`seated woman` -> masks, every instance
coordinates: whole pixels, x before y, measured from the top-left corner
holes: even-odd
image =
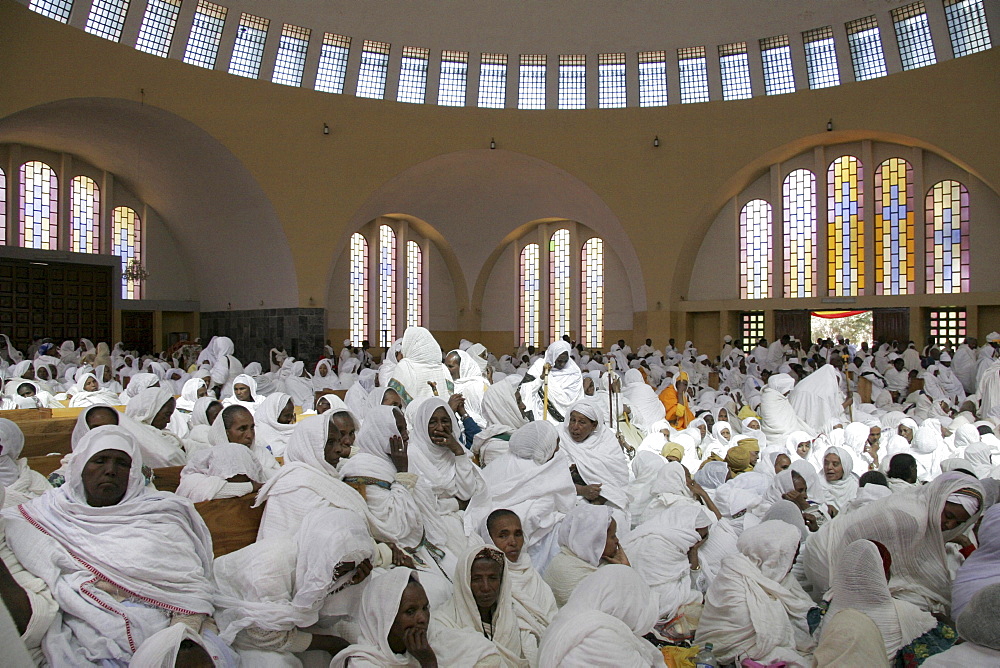
[[[263,399],[254,412],[254,419],[257,439],[260,444],[267,447],[274,457],[283,457],[289,440],[296,426],[296,418],[293,400],[288,394],[276,392]]]
[[[698,549],[709,535],[710,520],[703,510],[693,505],[678,505],[667,509],[640,525],[623,539],[622,547],[627,550],[631,564],[649,586],[658,603],[659,618],[669,620],[682,613],[685,606],[702,602],[701,592],[692,587],[692,573],[697,574],[701,567],[698,556]]]
[[[521,522],[517,514],[507,509],[500,509],[492,512],[481,526],[480,535],[486,544],[495,546],[506,556],[505,575],[511,582],[511,593],[518,605],[516,609],[522,631],[528,631],[539,625],[544,627],[550,624],[558,611],[558,607],[551,589],[532,564],[532,560],[525,549],[525,539]]]
[[[944,473],[931,482],[911,492],[894,494],[876,504],[870,504],[824,525],[819,532],[811,535],[803,551],[802,562],[807,576],[815,591],[821,594],[829,588],[843,550],[853,541],[862,538],[877,541],[884,545],[894,558],[890,587],[895,597],[909,602],[930,613],[947,613],[951,603],[951,578],[945,544],[962,534],[979,519],[983,504],[983,488],[977,480],[961,473]]]
[[[594,572],[581,582],[544,634],[539,650],[538,666],[559,666],[563,668],[588,668],[592,666],[617,666],[661,668],[665,667],[664,658],[660,650],[642,637],[651,631],[657,619],[657,604],[647,585],[635,570],[625,565],[609,565]]]
[[[512,378],[489,386],[483,395],[482,405],[482,413],[487,422],[482,430],[474,437],[472,449],[481,466],[485,467],[508,451],[508,444],[513,433],[528,422],[523,414],[524,405],[517,390],[517,378]]]
[[[321,415],[332,409],[347,410],[347,407],[345,403],[338,395],[332,394],[324,394],[316,402],[315,407],[316,413]]]
[[[330,668],[384,668],[388,666],[418,668],[439,668],[437,656],[428,638],[430,611],[428,599],[416,573],[406,568],[395,568],[369,583],[361,597],[361,602],[356,617],[361,630],[358,641],[337,654],[330,664]],[[494,648],[489,647],[492,665],[499,666],[499,659]]]
[[[706,540],[698,549],[698,563],[701,568],[699,582],[707,590],[718,571],[724,558],[737,552],[737,541],[746,528],[747,517],[752,514],[752,508],[761,501],[761,495],[754,490],[742,488],[732,483],[726,483],[717,488],[715,500],[722,516],[716,524],[712,527]]]
[[[317,626],[325,630],[355,611],[361,595],[359,585],[371,572],[376,554],[376,547],[362,518],[353,512],[331,508],[320,508],[309,513],[303,520],[301,530],[294,536],[282,536],[260,541],[214,560],[214,573],[219,590],[217,618],[221,637],[238,651],[245,665],[288,665],[294,661],[294,655],[313,650],[322,650],[334,656],[349,644],[338,636],[307,631]]]
[[[695,639],[696,644],[713,643],[715,655],[721,663],[739,662],[747,658],[766,664],[784,660],[789,667],[809,668],[813,665],[811,653],[815,643],[809,634],[806,616],[813,603],[798,584],[791,572],[801,536],[797,529],[781,521],[768,521],[743,532],[737,542],[739,552],[724,558],[720,568],[706,594],[704,607]]]
[[[189,415],[193,410],[198,398],[208,397],[208,389],[206,379],[198,377],[192,377],[185,381],[182,387],[181,395],[177,400],[176,410]]]
[[[180,483],[176,490],[177,494],[190,499],[196,503],[209,500],[239,497],[259,491],[266,479],[260,465],[244,445],[236,443],[225,443],[200,452],[194,455],[180,473]]]
[[[24,435],[18,425],[11,420],[0,418],[0,487],[6,491],[6,505],[17,505],[36,497],[52,488],[45,477],[29,468],[27,458],[19,458],[25,442]]]
[[[844,511],[857,494],[859,486],[858,480],[852,471],[854,467],[853,458],[847,449],[837,446],[831,446],[825,451],[823,459],[823,469],[820,483],[825,493],[827,502],[827,509],[831,517],[835,517],[839,513]]]
[[[168,390],[158,387],[150,387],[136,394],[130,401],[126,408],[125,417],[130,419],[123,425],[134,437],[142,453],[144,463],[153,468],[177,466],[186,464],[187,458],[181,439],[166,429],[175,408],[175,399]]]
[[[443,606],[433,612],[431,625],[432,641],[439,659],[444,666],[469,666],[474,665],[466,657],[484,654],[484,644],[491,644],[502,659],[501,665],[509,668],[529,666],[536,655],[538,644],[545,626],[537,622],[531,627],[523,630],[526,614],[519,618],[516,612],[517,604],[511,594],[511,579],[506,575],[505,555],[494,547],[477,546],[468,550],[455,573],[455,590],[451,599]]]
[[[213,612],[212,545],[209,531],[190,501],[171,493],[146,491],[140,451],[131,434],[115,425],[92,428],[83,438],[71,462],[64,486],[15,508],[4,510],[8,544],[25,568],[45,581],[61,610],[42,643],[50,665],[77,665],[84,662],[126,666],[139,646],[149,637],[172,624],[184,623],[211,642],[215,639],[209,619]]]
[[[708,494],[690,476],[686,469],[678,462],[667,461],[657,472],[657,476],[650,487],[650,500],[646,508],[638,508],[633,512],[638,514],[637,526],[654,518],[667,509],[679,506],[691,506],[699,509],[705,508],[707,513],[719,516],[718,510]]]
[[[558,605],[564,605],[577,585],[588,575],[604,564],[615,563],[630,565],[624,549],[620,547],[617,535],[617,525],[609,507],[589,504],[582,504],[573,508],[563,520],[558,530],[558,540],[561,550],[551,561],[543,574],[544,579],[551,589]]]
[[[909,665],[903,658],[909,654],[924,659],[932,653],[939,653],[954,644],[956,637],[954,630],[938,623],[934,616],[905,601],[893,598],[887,581],[891,570],[891,555],[887,552],[882,556],[876,544],[870,540],[859,539],[847,546],[840,561],[834,579],[829,606],[819,633],[820,642],[827,633],[827,621],[841,610],[853,609],[865,614],[878,626],[885,648],[886,657],[894,665]]]
[[[497,459],[482,471],[490,493],[477,498],[466,511],[465,530],[470,535],[477,532],[488,514],[498,508],[505,508],[517,514],[523,525],[526,547],[539,570],[543,570],[558,549],[555,529],[561,520],[575,506],[577,499],[576,492],[565,453],[559,448],[558,429],[546,421],[536,421],[522,426],[511,435],[508,452]]]
[[[592,400],[584,399],[573,404],[565,422],[559,426],[560,443],[569,460],[578,495],[591,503],[607,504],[614,509],[616,518],[624,528],[630,526],[627,491],[629,480],[628,457],[623,450],[614,432],[604,424],[605,414],[604,406],[599,407]]]
[[[245,407],[254,414],[263,402],[265,398],[257,392],[257,382],[250,376],[246,374],[239,374],[233,379],[232,390],[232,394],[223,400],[224,406],[237,405]]]
[[[967,606],[956,620],[958,633],[964,642],[929,658],[922,665],[928,668],[965,668],[969,666],[990,666],[1000,664],[1000,617],[995,613],[1000,607],[1000,583],[986,586],[972,597]]]
[[[952,586],[952,616],[957,619],[974,594],[984,587],[1000,582],[1000,505],[994,505],[985,512],[977,532],[978,547],[964,562],[957,571]]]
[[[118,396],[110,390],[102,389],[97,378],[94,373],[84,373],[77,381],[75,385],[67,392],[70,396],[69,407],[83,407],[97,405],[116,405],[118,401]]]
[[[458,441],[454,432],[454,412],[446,401],[437,397],[431,397],[411,403],[407,410],[408,421],[414,426],[408,453],[411,470],[419,475],[429,483],[438,500],[438,511],[446,521],[454,525],[453,531],[465,534],[461,513],[475,495],[487,492],[486,485],[478,468],[473,462],[468,452]]]
[[[200,451],[212,447],[209,438],[210,429],[215,420],[224,408],[221,402],[211,396],[207,396],[197,399],[189,417],[189,430],[183,439],[186,451],[190,458]]]
[[[282,468],[267,448],[256,439],[254,416],[244,406],[230,406],[223,409],[212,425],[209,430],[209,442],[213,447],[231,442],[240,444],[248,448],[261,467],[264,474],[268,480],[273,479]]]

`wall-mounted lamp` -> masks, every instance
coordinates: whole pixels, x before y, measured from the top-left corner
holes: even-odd
[[[489,147],[492,150],[496,149],[496,143],[494,139],[494,138],[491,137],[491,139]]]
[[[833,125],[832,118],[828,120],[826,127],[827,131],[829,132],[833,130]]]
[[[660,142],[657,134],[655,137],[654,135],[653,146],[654,148],[658,148],[660,146]]]
[[[323,134],[325,135],[329,135],[330,133],[330,129],[328,125],[329,124],[324,123],[323,126]]]

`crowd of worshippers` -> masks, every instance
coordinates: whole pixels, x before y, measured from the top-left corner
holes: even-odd
[[[541,351],[527,346],[499,357],[469,340],[445,353],[430,331],[412,326],[384,352],[346,342],[309,367],[275,345],[266,362],[242,365],[229,338],[186,343],[161,356],[145,356],[91,341],[37,342],[26,352],[0,344],[4,408],[80,406],[70,453],[47,479],[27,466],[22,431],[0,411],[1,596],[26,650],[38,665],[67,666],[687,666],[710,643],[719,666],[1000,666],[1000,509],[999,505],[1000,333],[954,346],[831,341],[803,344],[788,336],[747,347],[727,336],[717,359],[699,353],[691,342],[658,350],[649,338],[634,352],[621,340],[602,353],[560,339]],[[213,559],[212,537],[193,502],[247,496],[263,513],[255,543]],[[177,493],[158,491],[151,468],[183,466]]]

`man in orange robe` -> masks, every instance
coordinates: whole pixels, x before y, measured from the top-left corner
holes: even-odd
[[[686,372],[680,372],[674,384],[668,387],[659,394],[659,399],[665,408],[667,421],[676,429],[684,429],[694,420],[694,416],[688,405],[689,400],[687,394],[689,376]]]

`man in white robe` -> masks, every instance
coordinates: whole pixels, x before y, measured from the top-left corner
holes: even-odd
[[[972,394],[976,392],[975,378],[976,366],[976,350],[978,343],[977,339],[973,337],[967,337],[963,343],[959,345],[953,356],[952,367],[954,373],[961,383],[967,394]]]

